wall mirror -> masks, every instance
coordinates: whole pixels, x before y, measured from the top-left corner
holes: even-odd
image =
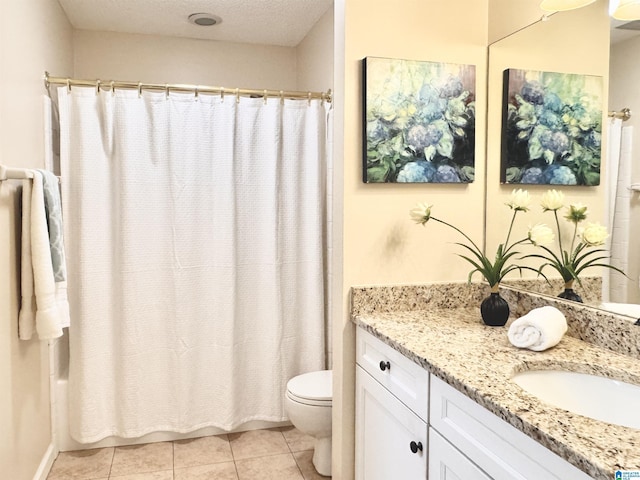
[[[506,231],[509,219],[502,207],[513,188],[527,188],[533,197],[531,216],[521,217],[518,234],[525,237],[528,225],[539,223],[553,224],[553,216],[543,215],[539,203],[540,196],[551,187],[561,189],[569,201],[587,204],[593,220],[607,224],[607,198],[617,185],[608,185],[609,172],[603,174],[599,187],[572,187],[544,185],[503,185],[499,183],[501,144],[502,74],[505,69],[514,68],[603,76],[605,107],[610,111],[621,111],[624,107],[639,113],[623,123],[627,129],[622,138],[633,139],[633,123],[640,118],[640,69],[633,60],[640,49],[640,30],[633,30],[634,26],[640,27],[640,20],[632,24],[611,19],[608,12],[608,1],[600,0],[584,8],[550,14],[545,18],[539,0],[490,0],[489,8],[487,163],[485,243],[488,252],[493,251],[502,240],[500,233]],[[638,282],[640,271],[640,252],[633,252],[633,238],[640,233],[640,194],[629,190],[634,177],[634,171],[620,170],[618,175],[620,187],[626,195],[616,209],[616,217],[621,209],[627,220],[626,231],[621,233],[616,241],[625,236],[628,254],[624,269],[633,281],[614,273],[611,279],[618,277],[609,299],[600,297],[599,284],[594,285],[598,291],[588,293],[586,304],[618,313],[623,313],[617,304],[635,304],[629,308],[623,308],[634,320],[640,317],[635,311],[636,304],[640,304],[640,289]],[[519,276],[515,274],[504,282],[520,289],[547,294],[563,286],[560,278],[551,289],[542,279],[519,285]],[[606,121],[603,125],[602,171],[607,168],[607,146],[611,140]],[[596,268],[585,272],[586,276],[598,276],[603,272]],[[619,209],[621,203],[629,208]],[[640,149],[640,138],[635,145]],[[556,273],[549,268],[548,274]]]

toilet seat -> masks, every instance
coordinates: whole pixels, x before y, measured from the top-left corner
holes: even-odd
[[[332,403],[332,373],[330,369],[321,371],[311,372],[299,375],[289,380],[287,384],[287,396],[293,401],[308,405],[316,406],[331,407]]]

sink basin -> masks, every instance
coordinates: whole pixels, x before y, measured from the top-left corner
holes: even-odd
[[[574,413],[609,423],[633,428],[640,429],[640,386],[595,375],[567,371],[551,370],[535,370],[520,372],[511,377],[513,381],[526,391],[547,403]]]

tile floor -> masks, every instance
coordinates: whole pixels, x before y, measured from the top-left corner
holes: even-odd
[[[272,429],[260,430],[191,439],[131,446],[88,450],[60,453],[46,479],[50,480],[272,480],[325,480],[330,477],[319,476],[312,465],[313,439],[292,427],[280,427]]]

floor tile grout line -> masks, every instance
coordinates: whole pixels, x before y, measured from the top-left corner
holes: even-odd
[[[299,463],[297,458],[296,457],[292,452],[291,454],[303,480],[306,478]]]
[[[111,474],[115,457],[115,455],[116,447],[112,447],[111,461],[110,462],[108,476],[107,478],[109,479],[111,478]]]

